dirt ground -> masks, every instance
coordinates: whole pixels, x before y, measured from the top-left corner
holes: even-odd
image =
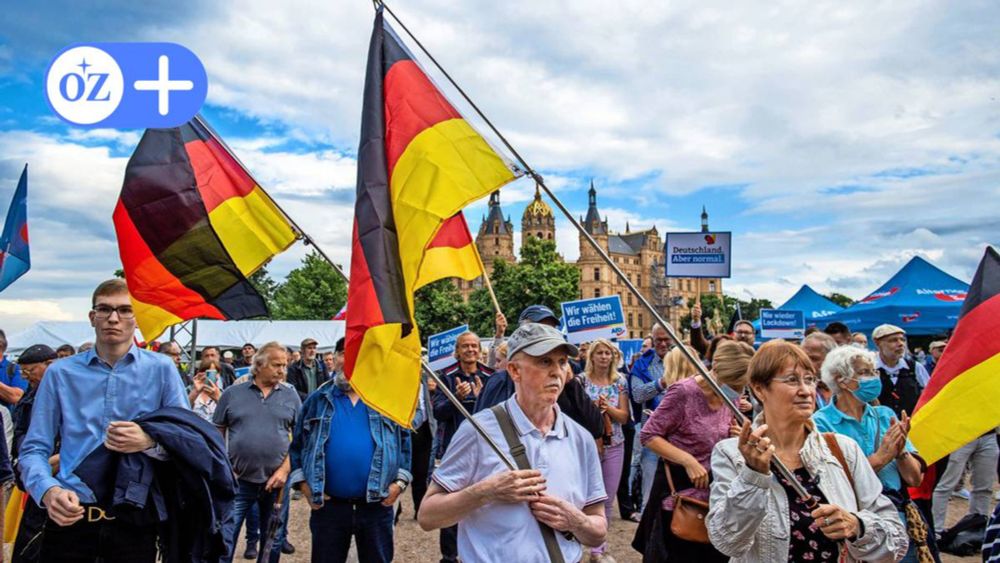
[[[412,502],[408,491],[403,502],[403,514],[396,528],[395,547],[395,561],[406,563],[434,563],[439,561],[438,532],[423,532],[413,518]],[[289,563],[307,563],[310,559],[310,534],[308,525],[309,509],[304,499],[293,502],[290,512],[289,536],[296,549],[296,554],[283,556],[282,561]],[[610,552],[619,563],[639,562],[642,558],[629,546],[637,524],[619,519],[615,510],[616,517],[611,522],[610,535]],[[947,521],[950,526],[964,515],[968,505],[967,501],[959,499],[951,499]],[[941,559],[946,563],[969,562],[981,560],[978,556],[962,558],[944,554]],[[242,561],[244,546],[242,538],[234,562]],[[353,549],[350,561],[357,561]]]

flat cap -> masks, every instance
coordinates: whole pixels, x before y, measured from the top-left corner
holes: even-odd
[[[57,355],[55,351],[49,346],[42,344],[37,344],[29,347],[21,353],[17,361],[18,365],[34,364],[56,359]]]
[[[878,340],[885,337],[897,334],[906,334],[905,330],[897,326],[889,324],[882,324],[875,328],[872,334],[873,340]]]

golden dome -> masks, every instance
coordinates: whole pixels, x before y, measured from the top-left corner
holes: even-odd
[[[539,187],[536,185],[536,192],[533,201],[525,208],[524,217],[533,216],[550,217],[554,217],[553,211],[551,209],[541,198]]]

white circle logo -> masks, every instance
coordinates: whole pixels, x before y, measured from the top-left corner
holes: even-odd
[[[51,107],[64,119],[77,125],[88,125],[100,122],[109,116],[119,107],[124,91],[124,84],[122,72],[115,59],[103,50],[89,46],[81,46],[66,50],[53,61],[48,70],[46,82],[46,94]]]

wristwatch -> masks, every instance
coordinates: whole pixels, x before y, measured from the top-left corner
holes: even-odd
[[[401,488],[400,493],[401,494],[406,491],[409,485],[409,483],[401,479],[397,479],[392,482]]]

